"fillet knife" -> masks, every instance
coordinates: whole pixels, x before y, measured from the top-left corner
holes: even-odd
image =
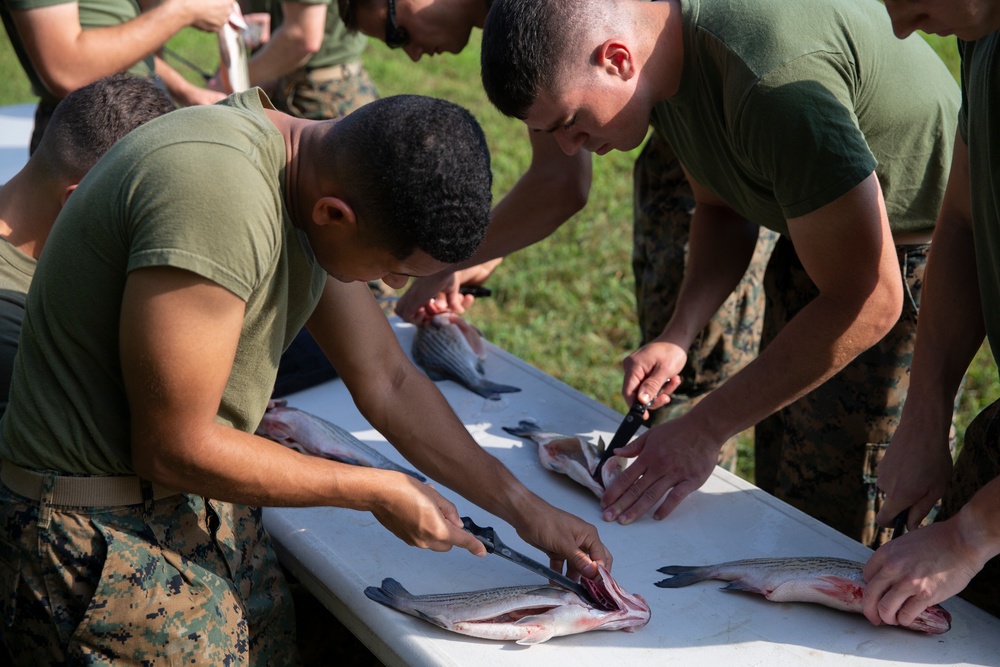
[[[601,471],[604,465],[616,451],[627,444],[642,424],[644,411],[652,404],[652,400],[645,403],[637,400],[630,409],[609,443],[601,454],[592,476],[595,481],[602,484]]]
[[[602,601],[596,599],[585,586],[505,545],[497,536],[495,530],[491,527],[481,527],[474,523],[470,517],[461,517],[464,529],[469,532],[481,542],[486,548],[488,553],[497,555],[526,569],[542,576],[575,593],[584,599],[598,605],[602,605]]]

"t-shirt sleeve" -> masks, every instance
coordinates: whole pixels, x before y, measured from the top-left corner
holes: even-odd
[[[127,270],[158,266],[170,266],[190,271],[221,285],[245,301],[266,277],[278,250],[282,217],[281,202],[275,200],[275,190],[249,156],[225,146],[198,144],[177,144],[160,149],[147,157],[123,186],[125,190],[119,200],[130,211],[120,219],[127,220],[130,252]]]
[[[770,183],[775,197],[786,219],[808,214],[842,196],[874,172],[877,162],[859,126],[847,76],[842,76],[834,65],[812,56],[803,56],[762,80],[747,93],[735,121],[737,148],[763,180]]]

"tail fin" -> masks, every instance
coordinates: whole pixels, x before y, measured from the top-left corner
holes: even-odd
[[[541,431],[539,424],[533,420],[529,419],[525,420],[521,420],[517,427],[502,427],[505,432],[515,436],[530,439],[532,433],[536,433]]]
[[[365,590],[365,595],[370,599],[384,605],[398,609],[401,602],[402,601],[413,597],[399,582],[391,578],[387,578],[382,581],[381,587],[368,586]]]
[[[656,570],[664,574],[672,575],[671,578],[665,579],[655,583],[656,586],[662,588],[679,588],[703,581],[709,578],[711,573],[709,569],[705,567],[687,566],[666,566]]]

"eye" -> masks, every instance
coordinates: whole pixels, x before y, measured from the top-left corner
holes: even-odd
[[[566,130],[570,129],[576,122],[577,120],[577,116],[575,115],[569,119],[563,126],[563,129]]]

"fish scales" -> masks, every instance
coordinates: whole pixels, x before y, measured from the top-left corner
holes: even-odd
[[[650,615],[649,606],[642,597],[624,591],[603,566],[599,566],[600,579],[582,581],[597,597],[608,600],[607,609],[599,608],[571,591],[551,585],[517,586],[448,594],[413,595],[394,579],[384,579],[380,587],[365,588],[365,595],[375,601],[457,633],[480,638],[507,641],[528,645],[546,641],[552,637],[596,630],[623,630],[631,632],[649,622]]]
[[[449,313],[441,313],[418,325],[413,342],[412,351],[414,360],[432,380],[453,380],[487,399],[499,401],[499,394],[520,391],[518,387],[492,382],[485,377],[483,362],[485,354],[481,333],[456,315]]]
[[[349,464],[401,472],[422,481],[427,479],[414,471],[398,465],[341,427],[317,416],[278,402],[266,411],[257,430],[258,434],[303,453],[335,460]]]
[[[679,588],[710,579],[730,582],[723,590],[743,591],[760,594],[769,600],[779,602],[810,602],[861,615],[863,597],[866,584],[863,577],[863,563],[846,559],[827,557],[760,558],[740,560],[700,566],[665,566],[657,571],[672,576],[654,584],[661,588]],[[951,628],[951,615],[939,605],[931,605],[907,628],[929,634],[942,634]]]

